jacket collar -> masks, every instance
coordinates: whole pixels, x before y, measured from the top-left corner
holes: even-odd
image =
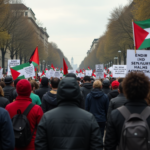
[[[118,93],[120,94],[116,97],[125,97],[123,93]]]
[[[16,99],[16,101],[28,101],[32,102],[32,99],[30,97],[24,96],[17,96]]]

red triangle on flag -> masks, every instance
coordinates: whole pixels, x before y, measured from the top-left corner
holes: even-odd
[[[134,27],[134,37],[136,49],[140,49],[139,48],[144,41],[147,36],[149,33],[143,29],[135,23],[133,23]]]
[[[15,80],[16,80],[20,74],[18,71],[14,70],[11,68],[10,69],[11,73],[14,81]]]
[[[36,48],[31,56],[29,61],[32,62],[33,62],[39,65],[39,58],[38,47],[36,47]]]

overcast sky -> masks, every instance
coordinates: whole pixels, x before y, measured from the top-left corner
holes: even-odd
[[[128,2],[128,0],[24,0],[24,3],[33,10],[36,16],[37,20],[39,20],[43,23],[43,27],[46,27],[48,33],[50,37],[48,42],[55,42],[59,48],[63,51],[64,54],[68,59],[70,62],[72,56],[74,59],[74,64],[76,64],[80,65],[81,62],[87,54],[87,52],[90,48],[91,45],[94,38],[99,38],[106,30],[106,26],[108,22],[108,19],[112,10],[120,5],[126,5]]]

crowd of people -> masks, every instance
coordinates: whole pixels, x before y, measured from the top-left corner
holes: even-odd
[[[83,79],[77,78],[75,74],[69,73],[63,79],[53,78],[49,79],[44,76],[40,83],[39,80],[23,79],[17,79],[13,81],[12,77],[9,76],[0,81],[0,150],[89,150],[118,150],[146,150],[150,149],[150,100],[150,80],[144,73],[138,72],[131,72],[124,78],[114,79],[116,78],[108,78],[96,80],[86,75]]]

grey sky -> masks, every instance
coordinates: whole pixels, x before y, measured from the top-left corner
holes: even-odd
[[[55,42],[58,46],[63,52],[70,62],[72,56],[73,58],[74,56],[74,63],[79,65],[86,55],[87,51],[88,50],[89,50],[91,45],[94,38],[99,38],[106,30],[106,24],[107,24],[110,13],[114,8],[119,6],[120,5],[124,5],[128,3],[128,0],[24,0],[24,3],[33,10],[36,15],[37,20],[39,20],[43,23],[43,27],[46,27],[49,35],[50,36],[49,41],[51,42]]]

